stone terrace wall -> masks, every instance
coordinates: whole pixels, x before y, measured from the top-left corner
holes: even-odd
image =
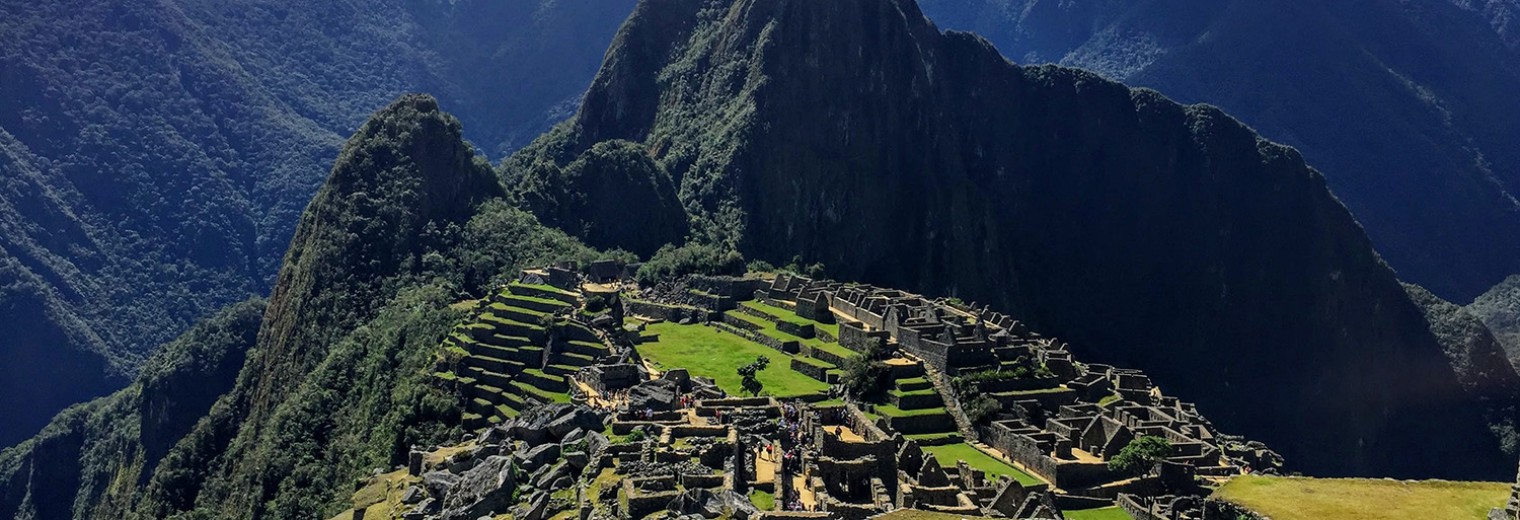
[[[1120,508],[1130,515],[1135,520],[1170,520],[1154,514],[1150,513],[1145,506],[1137,502],[1131,495],[1121,494],[1116,501]]]
[[[753,331],[737,327],[724,322],[720,322],[713,325],[721,330],[735,334],[748,340],[771,348],[784,353],[791,354],[796,354],[800,352],[800,346],[798,342],[793,340],[784,341]]]
[[[1213,498],[1205,498],[1203,520],[1271,520],[1271,518],[1232,503]]]
[[[856,352],[864,352],[873,345],[884,345],[888,338],[888,332],[879,330],[870,332],[865,331],[858,323],[850,322],[840,323],[838,343],[842,346]]]
[[[820,382],[828,382],[828,368],[807,363],[800,358],[792,358],[790,364],[790,368]]]
[[[696,319],[703,314],[700,310],[690,308],[667,305],[654,302],[628,299],[624,303],[627,313],[675,322],[687,318]]]

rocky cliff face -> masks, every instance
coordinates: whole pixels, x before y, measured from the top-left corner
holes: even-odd
[[[636,140],[675,179],[695,236],[738,246],[750,257],[825,263],[830,275],[991,303],[1071,342],[1084,358],[1143,367],[1172,394],[1196,401],[1222,428],[1259,438],[1282,451],[1298,470],[1320,475],[1504,478],[1511,470],[1475,399],[1465,392],[1423,316],[1349,214],[1295,150],[1266,141],[1214,107],[1179,105],[1152,91],[1131,89],[1077,69],[1012,66],[983,39],[960,33],[941,34],[909,0],[741,1],[647,0],[622,29],[577,117],[507,161],[506,179],[520,178],[511,168],[540,159],[564,165],[605,139]]]
[[[1512,0],[1315,1],[1311,0],[1128,0],[1106,1],[1025,0],[923,0],[924,11],[941,26],[983,34],[1011,59],[1021,63],[1055,63],[1088,69],[1130,85],[1153,88],[1176,100],[1218,105],[1265,136],[1301,150],[1360,221],[1376,246],[1403,278],[1463,304],[1507,276],[1520,271],[1520,212],[1514,197],[1520,187],[1520,154],[1510,137],[1520,129],[1520,33],[1515,30],[1520,4]]]

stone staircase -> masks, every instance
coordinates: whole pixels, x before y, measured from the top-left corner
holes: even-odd
[[[580,306],[578,295],[546,286],[511,284],[482,303],[477,314],[461,323],[444,342],[442,358],[434,375],[435,380],[458,391],[466,401],[464,423],[467,428],[478,429],[515,416],[535,403],[569,402],[572,386],[571,376],[582,367],[591,365],[609,353],[609,349],[592,330],[579,323],[561,318]]]

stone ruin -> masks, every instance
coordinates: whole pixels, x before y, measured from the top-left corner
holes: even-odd
[[[1075,361],[1067,345],[1034,332],[1012,317],[952,299],[933,299],[902,291],[783,275],[769,281],[748,277],[687,277],[624,297],[617,278],[620,265],[594,265],[582,274],[565,266],[523,271],[519,283],[608,292],[621,312],[687,323],[722,323],[723,311],[752,298],[819,324],[838,324],[837,344],[858,353],[877,348],[900,355],[907,363],[891,366],[899,393],[888,403],[904,410],[944,407],[944,412],[906,417],[875,413],[876,403],[823,403],[824,395],[783,402],[770,397],[730,398],[711,381],[675,368],[653,378],[638,358],[639,329],[584,326],[598,335],[576,338],[581,346],[596,338],[607,348],[567,376],[574,402],[594,404],[538,407],[487,429],[471,447],[440,462],[412,464],[422,480],[407,518],[476,518],[490,512],[535,520],[579,506],[579,518],[807,517],[860,520],[906,507],[966,516],[1060,519],[1062,510],[1118,505],[1136,518],[1174,520],[1201,518],[1203,483],[1246,472],[1277,472],[1284,461],[1264,444],[1219,433],[1194,405],[1164,394],[1144,372]],[[1006,476],[993,477],[960,461],[940,460],[924,448],[968,441],[1045,482],[1029,486]],[[1116,473],[1106,464],[1135,438],[1161,436],[1174,452],[1140,475]],[[1001,409],[981,424],[971,423],[956,392],[994,399]],[[562,416],[583,417],[584,409],[605,420],[573,430],[548,427]],[[823,326],[788,324],[790,334],[805,338],[827,336]],[[770,493],[780,504],[776,511],[762,511],[751,503],[752,493]],[[1508,508],[1490,517],[1514,520],[1520,498],[1512,498]],[[550,333],[542,367],[550,369],[557,344]],[[621,397],[614,409],[594,402],[595,395]],[[519,502],[500,501],[503,488],[518,494]],[[514,377],[532,382],[534,372]]]
[[[1511,486],[1511,493],[1506,504],[1501,508],[1495,508],[1490,511],[1488,517],[1489,520],[1520,520],[1520,472],[1517,472],[1516,482]]]

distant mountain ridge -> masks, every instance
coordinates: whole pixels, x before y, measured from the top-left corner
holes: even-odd
[[[619,34],[578,115],[504,162],[503,178],[527,200],[579,178],[559,173],[603,142],[638,142],[655,163],[646,176],[673,178],[694,236],[773,262],[823,263],[831,276],[990,303],[1073,343],[1088,358],[1141,367],[1175,395],[1195,400],[1222,428],[1261,438],[1308,474],[1507,479],[1520,377],[1511,370],[1493,371],[1493,383],[1463,369],[1462,359],[1493,359],[1493,339],[1447,348],[1428,320],[1318,174],[1293,149],[1270,143],[1212,106],[1178,106],[1153,91],[1129,89],[1086,72],[1049,66],[1012,67],[983,39],[964,33],[941,34],[910,1],[652,0],[641,3]],[[589,202],[605,220],[646,213],[637,204],[617,199]],[[597,247],[619,247],[621,240],[569,228]]]
[[[632,8],[633,0],[335,2],[328,0],[32,2],[0,0],[0,148],[0,306],[0,398],[9,420],[0,425],[0,447],[32,434],[62,407],[123,387],[150,350],[224,305],[267,291],[301,213],[331,164],[340,144],[376,108],[403,92],[426,90],[463,109],[482,150],[501,158],[573,111],[614,30]]]
[[[978,32],[1017,63],[1053,63],[1089,69],[1129,85],[1153,88],[1178,101],[1218,105],[1267,137],[1296,147],[1326,176],[1333,191],[1349,207],[1382,254],[1403,278],[1461,304],[1469,301],[1510,274],[1520,273],[1520,151],[1513,138],[1520,130],[1520,2],[1513,0],[1352,0],[1329,2],[1305,0],[924,0],[924,11],[942,27]]]

